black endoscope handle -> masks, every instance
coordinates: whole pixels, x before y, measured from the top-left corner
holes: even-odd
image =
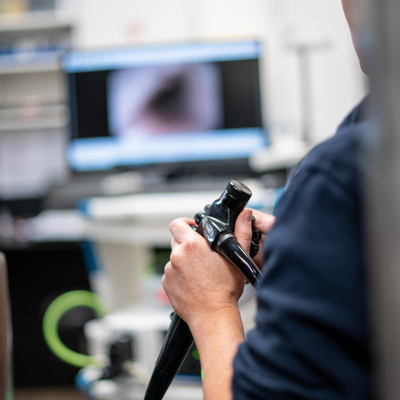
[[[240,270],[244,275],[253,287],[257,284],[262,276],[261,272],[257,266],[248,254],[244,249],[239,243],[235,236],[231,236],[222,241],[219,245],[219,253],[222,255]]]

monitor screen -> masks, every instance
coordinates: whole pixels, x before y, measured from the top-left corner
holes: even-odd
[[[259,73],[260,43],[252,41],[224,42],[194,43],[84,51],[74,51],[65,55],[62,64],[67,77],[70,109],[70,124],[72,136],[68,149],[68,162],[74,171],[96,171],[128,166],[140,166],[152,164],[235,159],[247,158],[256,149],[269,143],[262,123]]]

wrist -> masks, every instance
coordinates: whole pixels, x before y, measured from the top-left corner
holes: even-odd
[[[228,306],[216,310],[205,317],[199,318],[194,318],[190,327],[200,356],[200,360],[203,373],[203,385],[204,399],[210,400],[219,399],[227,400],[232,398],[231,389],[231,384],[233,373],[233,360],[237,351],[239,344],[244,341],[244,332],[240,314],[237,306],[228,305]]]
[[[228,303],[213,310],[206,313],[200,313],[193,315],[189,323],[190,329],[198,347],[202,345],[202,342],[207,342],[210,340],[216,340],[216,337],[226,337],[230,335],[231,339],[236,338],[243,340],[244,338],[243,326],[240,313],[237,304],[230,304]]]

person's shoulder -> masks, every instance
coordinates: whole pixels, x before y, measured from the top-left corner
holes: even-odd
[[[358,202],[362,186],[362,174],[367,165],[365,152],[363,148],[370,130],[369,103],[367,96],[358,106],[354,108],[339,126],[335,135],[313,148],[290,173],[283,197],[291,198],[291,194],[297,198],[298,193],[305,193],[309,196],[317,189],[328,191],[338,189],[343,190]],[[277,213],[281,200],[274,211]]]
[[[343,127],[338,130],[335,135],[314,147],[303,161],[303,166],[316,164],[322,167],[328,167],[336,164],[349,163],[354,164],[356,157],[360,152],[363,140],[368,133],[368,122],[364,122]]]
[[[362,156],[362,146],[369,132],[370,123],[368,118],[370,103],[369,96],[366,96],[347,116],[337,129],[336,134],[324,142],[317,146],[312,150],[304,161],[304,165],[315,166],[335,172],[336,171],[340,172],[341,168],[359,168]]]
[[[297,173],[301,171],[305,171],[324,174],[342,184],[348,186],[354,186],[354,180],[359,178],[359,175],[364,163],[364,157],[362,149],[365,138],[368,133],[369,125],[367,121],[359,123],[341,127],[335,135],[317,146],[304,158],[299,167]]]

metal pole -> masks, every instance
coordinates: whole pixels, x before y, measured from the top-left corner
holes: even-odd
[[[301,102],[303,121],[302,134],[302,138],[306,144],[311,144],[312,118],[313,114],[312,103],[311,84],[310,71],[310,64],[309,60],[310,54],[310,50],[308,46],[304,45],[300,45],[298,48],[298,52],[300,67],[301,98]]]
[[[368,230],[368,246],[370,258],[370,275],[372,326],[377,366],[377,387],[379,399],[400,399],[400,393],[400,22],[400,0],[368,0],[368,22],[365,36],[370,52],[371,83],[374,124],[366,144],[370,163],[366,176],[367,202],[366,218]]]

